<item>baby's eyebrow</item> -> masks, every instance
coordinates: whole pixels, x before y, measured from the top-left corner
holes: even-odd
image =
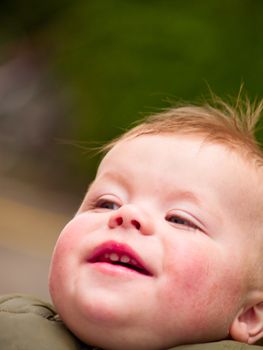
[[[190,191],[184,190],[175,190],[177,191],[172,191],[171,196],[172,197],[173,197],[190,201],[197,205],[200,205],[201,203],[201,202],[197,195]]]
[[[108,171],[110,172],[103,173],[102,175],[96,176],[96,178],[89,184],[84,197],[83,199],[83,203],[85,203],[88,195],[93,189],[94,187],[96,190],[96,185],[100,186],[105,180],[115,185],[117,185],[122,187],[129,186],[128,181],[122,174]]]
[[[105,172],[98,177],[97,180],[108,180],[116,184],[119,184],[124,186],[128,186],[129,184],[127,176],[125,176],[120,172],[108,171],[106,172]],[[95,182],[96,182],[96,179],[95,179],[91,185]]]

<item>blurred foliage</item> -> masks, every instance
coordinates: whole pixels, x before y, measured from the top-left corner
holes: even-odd
[[[50,0],[44,2],[7,0],[0,3],[0,18],[3,28],[0,39],[3,45],[8,41],[25,37],[31,38],[36,46],[43,48],[48,56],[50,69],[64,88],[64,94],[68,97],[62,130],[58,138],[81,141],[105,141],[119,134],[133,122],[145,115],[159,110],[178,100],[194,100],[208,94],[208,86],[219,96],[236,95],[242,82],[251,97],[263,97],[263,53],[262,26],[263,2],[259,0],[186,1],[172,0],[159,1],[155,0],[78,0],[74,1]],[[70,178],[77,179],[81,186],[94,172],[94,162],[76,148],[55,145],[59,149],[60,158],[71,171]]]

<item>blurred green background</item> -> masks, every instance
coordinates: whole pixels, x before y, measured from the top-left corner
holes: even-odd
[[[1,0],[0,11],[1,30],[0,35],[0,103],[12,105],[0,108],[0,137],[1,147],[7,165],[2,167],[2,175],[10,177],[20,177],[28,181],[36,181],[50,188],[82,194],[88,183],[94,175],[97,158],[91,157],[84,148],[100,144],[119,134],[136,120],[180,100],[193,101],[208,94],[209,87],[221,97],[237,94],[242,81],[250,97],[263,96],[263,52],[262,25],[263,4],[262,0],[183,1],[173,0],[106,0],[90,1],[48,0],[44,2]]]

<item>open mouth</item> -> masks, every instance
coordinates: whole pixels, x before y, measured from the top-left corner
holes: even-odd
[[[144,265],[140,258],[136,256],[136,254],[126,245],[120,243],[112,242],[108,242],[96,248],[92,255],[88,260],[88,262],[93,263],[108,263],[114,265],[118,265],[133,271],[145,275],[150,276],[152,275],[148,269]]]

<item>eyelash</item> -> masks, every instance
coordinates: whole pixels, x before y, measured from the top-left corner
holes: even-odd
[[[176,226],[184,226],[190,229],[203,231],[199,227],[190,220],[186,219],[179,215],[172,214],[168,214],[165,218],[165,220]],[[117,203],[112,200],[102,198],[94,202],[95,203],[91,206],[93,210],[94,209],[100,209],[111,210],[115,210],[119,209],[121,205]],[[117,206],[114,208],[112,207]],[[176,220],[171,220],[174,219]]]
[[[117,210],[120,206],[120,205],[113,201],[108,199],[99,199],[99,200],[95,202],[92,206],[95,210],[96,208],[101,209],[99,208],[103,209],[112,210]],[[114,205],[118,208],[110,208],[106,206],[109,204],[114,206]]]
[[[200,227],[199,227],[191,221],[182,217],[178,215],[172,214],[170,214],[165,217],[165,219],[169,222],[170,222],[175,225],[184,226],[188,227],[189,229],[200,230],[201,230]],[[175,217],[176,221],[170,220],[173,219],[174,219]]]

